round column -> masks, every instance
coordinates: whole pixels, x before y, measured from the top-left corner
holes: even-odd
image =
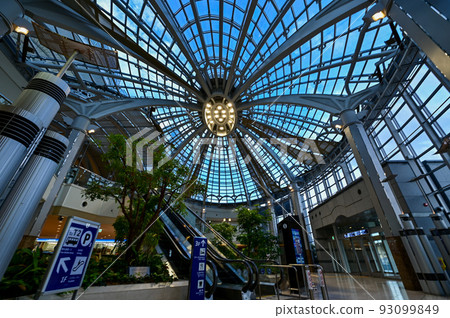
[[[0,209],[0,252],[0,280],[6,270],[13,255],[28,225],[33,217],[35,209],[42,197],[51,179],[55,172],[68,144],[68,139],[53,131],[47,131],[15,184],[5,202]]]
[[[61,79],[49,73],[40,72],[34,77],[17,99],[12,106],[0,105],[0,139],[0,193],[3,192],[9,181],[19,167],[26,155],[27,150],[35,139],[41,129],[47,128],[58,111],[61,105],[70,92],[69,86]]]

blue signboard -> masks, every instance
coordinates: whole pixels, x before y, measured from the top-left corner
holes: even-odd
[[[194,237],[193,246],[191,256],[191,273],[189,287],[189,300],[204,300],[205,291],[206,269],[207,238],[201,237]]]
[[[50,294],[73,290],[80,288],[88,265],[94,244],[100,227],[99,223],[94,222],[76,217],[70,217],[66,223],[64,230],[55,249],[54,256],[48,270],[41,290],[41,294]]]
[[[368,229],[362,229],[364,230],[360,230],[352,232],[346,233],[342,236],[344,236],[344,238],[348,238],[364,235],[369,234],[369,233]]]
[[[297,229],[292,229],[292,234],[294,246],[294,250],[297,264],[305,264],[305,260],[303,250],[302,243],[299,230]]]

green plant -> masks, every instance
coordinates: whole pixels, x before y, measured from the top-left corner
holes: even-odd
[[[169,282],[173,282],[173,277],[169,274],[167,266],[162,261],[161,257],[158,254],[150,255],[139,254],[138,261],[143,266],[150,266],[150,275],[141,277],[135,277],[127,274],[127,265],[125,261],[120,259],[116,261],[112,267],[106,271],[107,267],[114,261],[113,257],[104,256],[99,260],[91,259],[82,286],[85,288],[95,282],[94,286],[101,286],[110,285],[125,284]],[[104,273],[97,281],[96,279],[104,272]]]
[[[114,182],[107,184],[96,182],[90,183],[83,195],[91,200],[101,199],[105,200],[111,197],[118,203],[122,215],[118,217],[114,225],[116,233],[116,241],[124,243],[124,247],[128,248],[125,256],[126,264],[131,265],[143,265],[138,262],[140,253],[152,254],[157,243],[163,226],[156,222],[161,212],[165,210],[168,204],[172,205],[175,210],[182,213],[185,209],[184,198],[203,192],[205,187],[195,179],[189,178],[189,168],[180,164],[176,159],[167,159],[162,145],[153,150],[153,157],[155,162],[166,162],[161,165],[154,165],[151,171],[139,171],[135,165],[128,165],[126,149],[127,142],[124,136],[112,134],[109,138],[109,146],[102,158]],[[136,154],[134,154],[132,162],[136,162]],[[151,229],[144,235],[140,235],[149,228]],[[135,143],[142,141],[138,139]]]
[[[233,237],[237,231],[237,230],[236,226],[234,226],[226,222],[222,222],[222,223],[213,224],[212,227],[218,232],[228,241],[231,243],[233,241]]]
[[[277,241],[277,237],[270,234],[265,228],[267,224],[271,221],[271,217],[268,211],[260,211],[255,208],[251,209],[245,206],[241,206],[236,209],[239,232],[240,232],[237,238],[239,242],[245,246],[243,252],[248,256],[257,259],[276,259],[280,253]]]
[[[36,292],[46,271],[49,261],[49,255],[43,253],[41,249],[32,250],[28,249],[18,249],[15,253],[5,274],[0,284],[0,299],[11,298],[32,294]]]

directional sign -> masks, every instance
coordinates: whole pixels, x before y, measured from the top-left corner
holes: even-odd
[[[207,239],[203,237],[194,237],[193,246],[191,256],[191,273],[189,285],[189,300],[204,300],[205,289],[206,269],[206,261],[207,243]]]
[[[41,289],[41,294],[52,294],[77,289],[81,287],[98,231],[100,227],[99,223],[94,222],[76,217],[69,217],[62,234],[55,249],[54,255],[51,264],[50,264]]]

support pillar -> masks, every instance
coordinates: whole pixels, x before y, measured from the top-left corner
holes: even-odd
[[[339,236],[336,225],[334,224],[333,223],[334,238],[335,236],[336,245],[337,245],[341,261],[339,268],[344,268],[346,272],[350,273],[351,271],[345,251],[345,249],[342,242],[339,238]]]
[[[400,219],[402,212],[393,192],[388,183],[382,183],[380,179],[385,177],[384,172],[373,148],[364,127],[358,118],[354,110],[349,109],[342,112],[340,116],[343,123],[344,131],[346,137],[350,145],[364,180],[385,236],[393,255],[405,288],[417,290],[419,284],[410,259],[416,257],[407,252],[399,236],[402,226]]]
[[[269,223],[269,229],[272,235],[278,237],[278,233],[276,216],[274,206],[274,202],[271,198],[267,200],[269,211],[271,216],[271,220]]]
[[[30,224],[28,234],[23,238],[28,242],[33,242],[38,237],[53,204],[64,181],[67,174],[71,168],[82,145],[86,136],[86,130],[90,123],[90,119],[79,114],[73,121],[71,125],[71,130],[68,137],[69,141],[68,147],[64,154],[62,162],[56,175],[56,179],[52,188],[45,202],[41,205],[39,205],[35,215],[34,223]]]

